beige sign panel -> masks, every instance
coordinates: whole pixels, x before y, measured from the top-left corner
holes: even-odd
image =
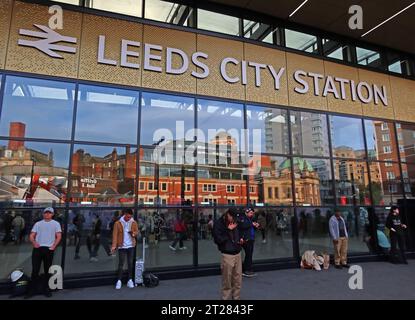
[[[50,17],[47,6],[33,4],[29,4],[16,1],[14,5],[10,33],[6,65],[6,69],[11,70],[56,76],[76,78],[78,70],[79,50],[79,44],[81,32],[82,20],[82,14],[66,10],[63,11],[63,29],[56,34],[48,26]],[[19,45],[18,41],[23,41],[26,45]],[[63,41],[55,42],[56,38]]]
[[[389,80],[389,76],[384,74],[374,72],[361,69],[358,69],[360,82],[364,82],[368,83],[371,89],[371,94],[373,97],[369,103],[362,103],[363,114],[366,116],[378,117],[388,119],[394,119],[393,101],[391,97],[391,89]],[[382,86],[383,86],[386,91],[387,101],[387,105],[386,107],[379,97],[378,93]]]
[[[289,105],[299,107],[318,110],[327,110],[327,99],[321,96],[321,92],[324,82],[322,79],[317,79],[319,95],[314,95],[314,89],[315,87],[313,78],[309,75],[310,73],[324,75],[324,65],[322,60],[315,59],[313,58],[286,52],[287,60],[288,79],[289,97]],[[302,84],[295,80],[296,71],[300,80],[305,82],[307,84]],[[300,70],[307,74],[306,76],[299,74]],[[300,93],[305,91],[305,93]]]
[[[334,112],[357,115],[362,115],[362,105],[359,100],[353,101],[352,96],[350,85],[344,83],[344,92],[346,99],[337,98],[332,94],[327,95],[328,110]],[[327,61],[325,61],[324,64],[325,72],[326,76],[330,75],[335,78],[340,79],[338,78],[345,79],[358,83],[359,81],[358,72],[357,68],[350,67]],[[341,89],[342,84],[338,81],[334,81],[338,94],[342,95],[341,94],[342,88]]]
[[[269,48],[246,43],[244,46],[244,59],[252,64],[252,62],[262,64],[262,66],[256,68],[252,66],[248,66],[247,71],[246,100],[271,104],[284,105],[288,105],[288,95],[287,72],[285,69],[286,61],[285,52],[276,50]],[[284,67],[284,71],[280,69]],[[258,74],[260,78],[258,80]]]
[[[153,59],[149,60],[150,65],[160,69],[162,72],[151,70],[143,70],[142,79],[142,86],[152,88],[180,92],[196,94],[196,79],[191,73],[197,69],[192,62],[192,56],[196,51],[196,34],[182,31],[172,30],[146,25],[144,28],[144,38],[143,43],[159,46],[161,50],[152,48],[148,49],[150,53],[161,57],[161,61]]]
[[[245,88],[241,81],[234,83],[229,83],[225,81],[221,74],[220,70],[221,64],[224,58],[230,57],[239,61],[243,61],[243,43],[241,42],[229,40],[202,35],[197,35],[197,50],[208,54],[208,58],[203,61],[209,68],[210,74],[206,78],[197,80],[197,93],[201,95],[207,95],[217,97],[245,100]],[[241,79],[241,65],[236,65],[228,64],[226,71],[229,77]]]
[[[9,29],[12,9],[12,0],[3,0],[1,1],[0,2],[0,68],[4,68],[5,61],[7,49],[7,45],[9,33]]]
[[[408,80],[401,78],[390,76],[391,92],[390,96],[392,97],[395,113],[395,119],[405,121],[411,122],[415,122],[415,81]]]
[[[141,53],[142,25],[135,23],[122,20],[89,15],[85,14],[83,18],[83,29],[81,45],[81,52],[79,74],[80,79],[134,86],[141,86],[141,68],[133,67],[134,64],[140,65],[141,61]],[[122,40],[124,40],[124,53],[131,50],[132,54],[125,55],[125,61],[122,60]],[[130,65],[128,67],[121,65]]]

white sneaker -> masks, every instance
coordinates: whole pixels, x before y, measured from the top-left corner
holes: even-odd
[[[262,243],[266,244],[264,243],[266,243],[266,239],[265,239],[261,241],[263,242]]]
[[[121,280],[118,280],[116,284],[116,285],[115,289],[119,290],[120,288],[121,290],[122,284]]]
[[[183,247],[179,247],[180,250],[184,250],[188,248],[184,246]]]
[[[90,260],[90,262],[98,262],[98,259],[95,257],[91,257]]]
[[[176,248],[170,245],[169,247],[171,250],[176,251]]]
[[[134,288],[134,284],[131,278],[129,281],[128,279],[127,286],[129,288]]]

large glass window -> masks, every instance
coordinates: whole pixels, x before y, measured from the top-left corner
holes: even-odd
[[[138,221],[140,232],[138,241],[140,245],[136,247],[138,258],[142,257],[142,237],[145,237],[148,244],[148,249],[146,249],[146,259],[145,257],[146,268],[158,268],[176,266],[191,266],[193,263],[193,241],[194,237],[193,218],[193,209],[189,208],[183,209],[173,209],[156,210],[151,209],[143,210],[139,210],[138,215]],[[175,232],[177,223],[184,224],[185,230],[181,235]],[[214,242],[210,239],[210,246],[215,247]],[[217,247],[215,250],[211,254],[218,254]]]
[[[2,206],[24,207],[25,206],[63,206],[67,195],[69,156],[69,145],[63,144],[20,141],[9,140],[0,142],[0,201]]]
[[[356,51],[357,63],[360,65],[370,66],[376,68],[382,68],[382,64],[381,57],[380,53],[376,51],[363,48],[359,47],[356,47]]]
[[[293,198],[290,161],[287,157],[279,157],[264,155],[255,157],[251,161],[249,168],[250,190],[250,200],[252,204],[259,205],[272,205],[276,206],[287,205],[292,205]]]
[[[199,202],[207,205],[212,204],[233,205],[246,203],[246,179],[245,179],[247,160],[244,155],[245,145],[243,106],[239,104],[226,102],[221,102],[209,100],[198,100],[198,148],[197,153],[199,181],[198,180],[199,196]],[[234,185],[234,192],[228,192],[227,185]]]
[[[346,160],[334,160],[335,186],[336,188],[337,202],[342,205],[370,205],[370,195],[367,163],[362,161]],[[377,167],[370,165],[370,174],[375,176],[378,171]]]
[[[290,48],[296,49],[302,51],[313,53],[318,53],[317,37],[313,35],[300,32],[288,29],[285,29],[285,42],[287,47]]]
[[[344,45],[341,43],[337,41],[325,38],[322,39],[323,52],[324,56],[334,59],[339,60],[346,61],[350,61],[350,48],[348,45]]]
[[[172,24],[188,26],[193,26],[193,9],[188,6],[168,1],[156,0],[145,0],[145,8],[144,10],[146,19],[150,19],[168,23]]]
[[[243,33],[244,37],[250,39],[268,43],[271,44],[273,43],[273,34],[279,29],[275,28],[273,29],[270,25],[263,23],[250,20],[245,20],[244,18],[243,23]]]
[[[102,87],[85,85],[79,85],[79,91],[76,124],[75,135],[75,139],[85,141],[107,142],[137,144],[138,115],[139,95],[137,92],[106,87]]]
[[[350,118],[338,116],[329,116],[331,133],[332,139],[333,155],[334,157],[349,158],[353,159],[356,158],[365,158],[365,153],[362,123],[361,119],[354,118]]]
[[[320,156],[329,156],[329,141],[327,129],[327,120],[326,115],[322,114],[305,112],[294,111],[290,114],[292,138],[293,150],[293,154]]]
[[[415,162],[415,125],[406,124],[402,124],[396,123],[399,148],[400,157],[403,162]]]
[[[75,84],[69,83],[11,76],[6,76],[4,97],[1,114],[0,129],[0,134],[4,136],[10,136],[20,138],[28,137],[33,138],[64,139],[71,139]]]
[[[142,0],[119,0],[115,1],[101,0],[89,0],[91,1],[86,0],[86,6],[92,8],[97,9],[124,14],[132,16],[141,17],[142,15]]]
[[[299,241],[300,253],[301,254],[308,250],[314,250],[318,252],[332,252],[333,245],[329,233],[329,219],[334,213],[333,208],[321,208],[305,207],[296,209],[297,219],[298,225],[297,225]]]
[[[128,147],[117,147],[82,145],[75,145],[72,157],[72,181],[71,200],[76,204],[80,206],[100,205],[109,206],[134,205],[135,193],[137,149]]]
[[[194,99],[178,96],[144,92],[142,95],[141,114],[141,130],[140,141],[141,145],[151,145],[159,141],[164,138],[165,143],[186,143],[186,147],[189,143],[193,143],[195,134],[194,130]]]
[[[395,138],[395,127],[392,122],[376,120],[365,120],[365,129],[368,152],[368,156],[370,160],[393,161],[398,161],[397,150],[397,144]]]
[[[334,200],[331,169],[330,161],[325,159],[317,159],[294,157],[295,191],[297,205],[310,206],[317,206],[330,204],[334,204]]]
[[[198,19],[197,20],[197,28],[212,31],[228,34],[236,36],[240,35],[239,18],[227,15],[209,11],[200,9],[198,9],[197,12]]]
[[[406,197],[409,198],[414,199],[415,197],[415,164],[407,163],[402,163],[402,172],[404,183],[404,190],[406,194]]]
[[[180,155],[181,141],[173,146],[167,144],[163,146],[163,150],[156,148],[144,148],[140,149],[140,170],[139,175],[140,187],[138,193],[138,198],[139,204],[144,206],[163,205],[192,205],[195,201],[194,197],[195,189],[194,177],[195,175],[194,165],[185,161]]]
[[[372,194],[374,203],[376,205],[387,205],[396,204],[398,200],[403,198],[403,190],[401,180],[400,168],[398,163],[384,162],[370,162],[369,165],[372,169],[371,170]]]
[[[282,109],[260,107],[247,105],[247,123],[249,138],[248,140],[249,144],[249,151],[254,152],[278,153],[285,154],[289,153],[288,121],[287,116],[287,111]]]
[[[118,265],[118,260],[116,256],[111,255],[112,239],[112,234],[114,223],[121,215],[121,211],[102,208],[98,209],[92,209],[80,208],[69,210],[68,216],[68,223],[65,267],[65,274],[69,275],[86,274],[92,274],[97,272],[110,271],[116,272]],[[139,241],[137,248],[143,249]]]

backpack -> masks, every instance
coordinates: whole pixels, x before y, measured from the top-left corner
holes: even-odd
[[[155,275],[149,272],[144,272],[142,278],[143,276],[143,282],[144,286],[150,288],[158,286],[159,282],[159,278]]]

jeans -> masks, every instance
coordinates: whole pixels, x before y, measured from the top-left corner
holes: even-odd
[[[250,240],[244,244],[243,247],[245,254],[244,263],[243,261],[242,270],[244,272],[249,272],[253,271],[252,268],[252,261],[254,246],[254,240]]]
[[[40,247],[38,248],[34,248],[32,252],[32,273],[31,278],[32,282],[29,290],[33,293],[38,283],[39,278],[39,274],[42,262],[43,262],[44,271],[45,277],[43,285],[42,283],[42,288],[44,292],[49,291],[48,285],[49,277],[49,269],[53,262],[54,251],[50,251],[48,247]]]
[[[77,231],[74,233],[75,243],[75,255],[78,256],[79,254],[80,249],[81,245],[81,232]]]
[[[123,268],[126,260],[127,260],[128,274],[128,279],[132,279],[133,272],[132,274],[133,261],[134,247],[126,249],[118,249],[119,260],[118,271],[118,280],[120,280],[121,282],[123,272]]]
[[[172,247],[175,247],[177,243],[178,241],[179,243],[179,247],[182,248],[184,246],[183,241],[185,237],[185,233],[183,232],[176,232],[176,237],[172,244]]]

